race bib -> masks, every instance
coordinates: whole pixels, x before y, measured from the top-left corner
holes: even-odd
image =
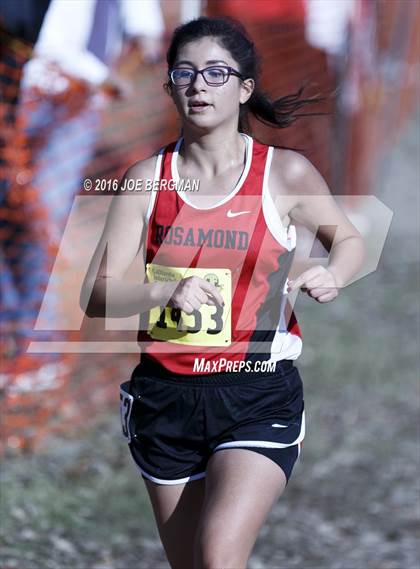
[[[226,346],[231,344],[231,273],[230,269],[169,267],[150,263],[146,263],[146,273],[149,282],[160,282],[177,281],[192,276],[197,276],[209,282],[215,286],[223,298],[225,305],[221,306],[203,304],[199,310],[194,310],[193,314],[187,314],[182,310],[166,306],[156,307],[150,310],[148,333],[153,339],[198,346]]]

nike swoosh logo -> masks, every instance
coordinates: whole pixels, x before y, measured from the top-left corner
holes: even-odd
[[[272,427],[283,428],[287,428],[288,426],[289,425],[284,425],[276,423],[271,425]]]
[[[250,213],[250,211],[233,212],[229,209],[227,213],[227,216],[230,217],[235,217],[243,214]]]

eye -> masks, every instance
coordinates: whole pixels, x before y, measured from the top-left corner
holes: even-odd
[[[173,70],[173,76],[174,80],[190,80],[194,73],[192,69],[185,69],[179,68]]]
[[[212,79],[223,79],[227,71],[222,68],[210,68],[208,69],[207,70],[207,76]]]

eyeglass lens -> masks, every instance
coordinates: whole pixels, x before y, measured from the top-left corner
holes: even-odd
[[[222,84],[226,82],[230,74],[229,69],[225,68],[212,67],[202,70],[201,72],[204,77],[205,81],[209,84],[216,84],[214,85]],[[175,85],[181,86],[184,85],[188,85],[194,80],[196,73],[193,69],[183,69],[179,68],[173,70],[171,74],[172,79]]]

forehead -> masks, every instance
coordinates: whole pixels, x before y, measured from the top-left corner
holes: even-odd
[[[190,42],[182,46],[178,51],[175,61],[175,65],[182,63],[188,64],[189,63],[198,68],[215,63],[224,63],[230,66],[235,66],[236,62],[228,51],[220,45],[216,38],[205,37]]]

